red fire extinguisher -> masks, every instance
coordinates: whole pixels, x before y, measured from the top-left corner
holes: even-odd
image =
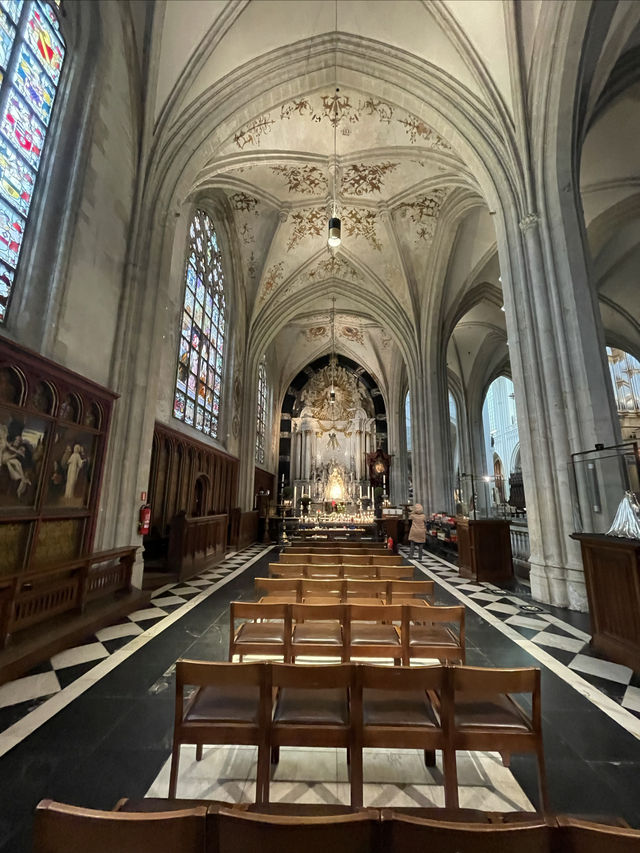
[[[388,537],[387,542],[387,550],[392,551],[393,551],[394,547],[394,541],[392,537]]]
[[[139,535],[146,535],[150,532],[151,509],[150,504],[143,504],[140,508],[139,514],[138,531]]]

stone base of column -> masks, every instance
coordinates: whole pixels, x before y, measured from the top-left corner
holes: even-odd
[[[537,563],[530,557],[530,578],[532,598],[540,602],[584,612],[588,612],[588,602],[584,575],[581,569],[573,569],[545,564]]]

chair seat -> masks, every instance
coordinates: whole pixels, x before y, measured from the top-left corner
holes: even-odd
[[[424,691],[403,691],[397,694],[389,691],[370,688],[363,688],[363,722],[365,726],[422,726],[434,728],[438,726],[436,718],[431,705]]]
[[[199,689],[195,700],[185,716],[184,722],[192,722],[218,720],[222,722],[236,722],[257,723],[259,710],[259,688],[251,686],[209,687]]]
[[[410,638],[409,642],[410,646],[434,645],[459,646],[459,640],[455,633],[445,626],[441,625],[429,625],[427,626],[415,625],[410,628]]]
[[[476,729],[499,726],[510,729],[516,732],[530,732],[531,729],[516,706],[507,696],[503,696],[489,700],[461,696],[456,698],[455,707],[455,729]]]
[[[275,723],[342,725],[349,725],[349,710],[347,693],[346,689],[338,688],[322,690],[320,694],[318,690],[298,688],[281,688],[273,718]]]
[[[351,604],[376,605],[383,605],[386,603],[383,599],[376,597],[366,597],[348,596],[348,603]]]
[[[333,595],[335,596],[327,595],[307,595],[302,598],[302,603],[309,604],[318,604],[335,605],[336,603],[340,603],[340,594]]]
[[[279,621],[265,622],[248,622],[240,626],[236,639],[236,645],[248,643],[267,643],[280,644],[284,643],[285,638],[284,625]]]
[[[293,634],[293,644],[317,644],[342,646],[342,633],[340,624],[328,622],[307,622],[298,624],[294,627]]]
[[[430,605],[426,600],[409,596],[400,597],[396,596],[392,596],[391,604],[396,605],[412,605],[429,607]]]
[[[264,596],[259,599],[259,603],[276,604],[293,604],[297,603],[297,597],[295,592],[290,593],[281,593]]]
[[[351,623],[351,646],[364,645],[379,645],[400,646],[400,638],[398,632],[394,626],[376,623]]]

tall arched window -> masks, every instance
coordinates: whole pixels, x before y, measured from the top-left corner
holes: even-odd
[[[185,276],[186,282],[179,348],[176,387],[174,402],[174,417],[215,438],[218,434],[223,368],[225,325],[225,309],[224,278],[216,233],[209,216],[201,210],[197,210],[189,228],[189,244]]]
[[[11,296],[34,191],[66,51],[57,16],[58,0],[51,4],[37,0],[2,0],[0,11],[0,323],[4,322]]]
[[[255,460],[257,464],[264,464],[265,457],[266,417],[267,391],[267,381],[265,365],[262,361],[258,368],[257,418],[256,419],[256,439]]]

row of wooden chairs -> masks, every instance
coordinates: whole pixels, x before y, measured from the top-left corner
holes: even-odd
[[[402,555],[395,555],[387,553],[377,554],[358,554],[324,553],[284,552],[279,555],[279,563],[310,564],[333,564],[337,565],[346,564],[386,566],[393,565],[400,565],[404,562]]]
[[[425,604],[434,604],[434,582],[430,580],[391,580],[369,579],[364,580],[335,578],[327,579],[283,578],[256,578],[254,582],[256,594],[263,601],[274,603],[332,603],[337,602],[348,603]]]
[[[390,553],[384,544],[370,545],[363,545],[355,543],[351,545],[338,545],[331,543],[319,545],[313,545],[304,543],[299,545],[293,545],[287,546],[283,553],[307,553],[320,554],[325,553],[349,555],[357,553],[358,554],[383,555]]]
[[[413,567],[408,565],[373,565],[321,564],[307,564],[269,563],[269,575],[273,577],[296,577],[319,578],[386,579],[412,579],[414,575]]]
[[[429,850],[441,853],[600,853],[630,853],[640,851],[640,830],[602,824],[564,816],[547,817],[531,814],[528,819],[507,823],[491,823],[423,817],[389,809],[366,809],[334,814],[267,814],[248,811],[246,806],[218,803],[187,808],[187,801],[167,800],[163,811],[92,810],[44,800],[36,808],[33,853],[70,853],[71,849],[92,853],[256,853],[278,853],[301,850],[310,853],[422,853]]]
[[[542,739],[540,700],[540,672],[537,668],[495,669],[460,666],[392,667],[357,664],[307,666],[262,662],[249,664],[182,661],[177,661],[175,717],[169,796],[176,795],[181,744],[196,744],[196,760],[201,760],[204,744],[250,744],[258,747],[256,803],[269,802],[270,761],[277,761],[280,746],[345,748],[349,760],[352,806],[363,805],[363,747],[411,748],[424,750],[427,763],[433,764],[435,750],[442,750],[446,807],[458,807],[456,756],[458,750],[498,751],[506,761],[511,753],[532,752],[537,758],[541,807],[548,808]],[[532,712],[527,714],[512,694],[530,694]]]
[[[294,604],[262,602],[231,602],[229,660],[247,655],[282,657],[284,662],[295,662],[297,657],[332,657],[347,662],[355,658],[391,659],[396,664],[410,665],[411,660],[430,658],[445,661],[465,663],[465,608],[461,606],[442,607],[438,606],[386,604]]]

